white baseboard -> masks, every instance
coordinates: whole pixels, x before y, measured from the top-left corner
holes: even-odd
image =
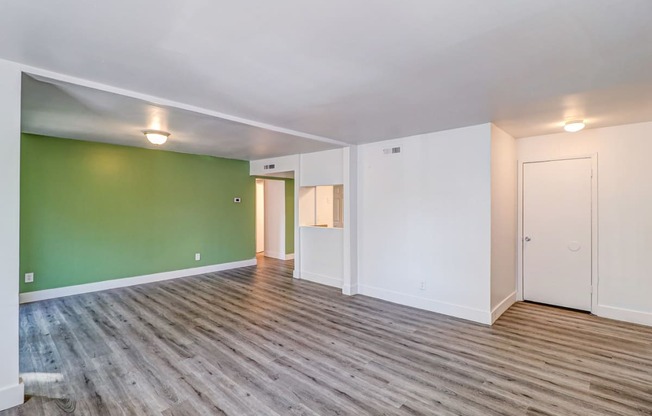
[[[285,255],[284,253],[280,253],[275,251],[265,250],[263,253],[264,257],[268,257],[273,258],[284,260]]]
[[[496,307],[492,309],[491,314],[491,325],[506,311],[516,302],[516,291],[515,291],[509,295],[499,303]]]
[[[592,311],[595,315],[606,318],[624,321],[643,325],[652,326],[652,313],[616,307],[604,305],[598,305],[596,310]]]
[[[294,258],[294,253],[287,254],[285,253],[281,253],[274,251],[264,251],[263,254],[264,256],[281,260],[293,260]]]
[[[20,383],[6,387],[0,389],[0,411],[4,410],[23,404],[24,400],[24,385],[21,380]]]
[[[342,288],[342,279],[329,276],[321,275],[319,274],[302,271],[300,275],[302,280],[310,281],[321,284],[338,288]]]
[[[403,305],[417,308],[460,318],[484,324],[491,325],[491,314],[489,310],[486,311],[465,306],[443,302],[380,288],[364,285],[359,285],[359,294],[376,298]]]
[[[351,296],[359,293],[358,289],[358,285],[357,284],[355,285],[343,285],[342,290],[343,294]]]
[[[79,294],[99,291],[142,284],[155,282],[202,274],[215,272],[249,266],[255,266],[257,263],[256,257],[252,259],[212,265],[146,275],[104,281],[52,289],[23,293],[20,294],[20,303],[26,303],[43,300]]]
[[[279,252],[266,250],[263,254],[264,256],[281,260],[289,260],[294,259],[294,253],[290,254],[287,254],[283,252]]]

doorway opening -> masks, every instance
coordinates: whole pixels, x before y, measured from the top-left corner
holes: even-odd
[[[256,178],[256,255],[284,260],[290,260],[294,258],[294,237],[295,233],[294,204],[294,185],[293,172],[287,172],[281,177],[272,177]]]

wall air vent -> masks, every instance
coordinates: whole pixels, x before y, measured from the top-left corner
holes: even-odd
[[[267,164],[269,165],[264,165],[264,170],[275,169],[275,164]]]
[[[388,155],[396,154],[401,153],[401,147],[392,147],[394,148],[389,148],[383,149],[383,154]]]

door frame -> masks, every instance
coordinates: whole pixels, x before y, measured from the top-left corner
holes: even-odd
[[[264,253],[264,243],[265,235],[264,228],[265,218],[264,195],[265,195],[264,188],[265,186],[264,179],[256,177],[255,180],[255,218],[255,228],[256,250],[256,256],[260,253]],[[262,250],[259,250],[259,244],[262,245]],[[259,185],[262,189],[262,192],[259,192]],[[258,239],[262,236],[262,242]],[[259,222],[263,223],[261,228]],[[262,213],[260,210],[262,207]],[[262,196],[258,194],[262,194]]]
[[[523,227],[523,214],[524,208],[523,204],[524,186],[524,165],[528,163],[538,163],[569,160],[584,159],[590,159],[592,171],[591,184],[591,313],[595,314],[598,310],[598,282],[599,278],[598,267],[598,240],[599,236],[598,229],[598,153],[580,154],[566,157],[550,158],[527,158],[517,160],[517,275],[517,301],[524,301],[523,285],[524,272],[523,255],[523,244],[524,240]]]
[[[296,245],[297,223],[298,219],[296,205],[297,207],[297,198],[294,198],[293,205],[294,205],[293,226],[293,234],[295,243],[293,253],[286,253],[286,242],[288,238],[288,233],[286,232],[287,224],[287,186],[286,182],[289,180],[294,180],[294,189],[296,194],[296,180],[294,177],[276,176],[267,176],[255,175],[256,187],[259,180],[263,181],[264,209],[263,215],[264,221],[264,235],[265,247],[263,251],[263,256],[278,259],[284,261],[296,259]],[[266,243],[268,234],[267,230],[268,200],[269,193],[267,189],[267,185],[268,181],[283,182],[283,196],[282,200],[284,204],[284,209],[282,213],[283,221],[284,225],[281,231],[283,242],[280,252],[270,252]],[[255,233],[257,239],[257,229]],[[283,174],[287,172],[279,172]],[[256,218],[256,226],[258,222]],[[256,211],[256,217],[258,213]]]

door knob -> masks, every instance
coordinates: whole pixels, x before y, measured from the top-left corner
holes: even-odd
[[[531,240],[531,238],[527,236],[524,238],[525,243],[526,242],[532,241]]]

